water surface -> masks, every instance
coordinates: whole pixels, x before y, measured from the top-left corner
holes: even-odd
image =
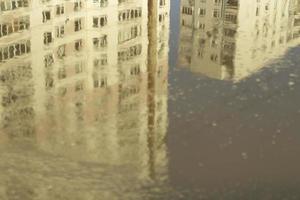
[[[149,1],[145,0],[121,1],[114,0],[102,1],[23,1],[0,1],[0,171],[0,200],[71,200],[191,199],[269,199],[276,200],[300,198],[300,134],[300,82],[299,55],[300,51],[299,0],[286,1],[266,0],[256,2],[241,0],[221,1],[180,0]]]

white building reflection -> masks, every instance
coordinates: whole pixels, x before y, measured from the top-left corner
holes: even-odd
[[[181,0],[180,35],[179,62],[180,66],[189,68],[192,72],[205,74],[210,77],[218,79],[238,81],[257,71],[263,67],[272,59],[277,58],[283,55],[288,47],[295,46],[300,43],[300,26],[299,21],[300,11],[299,7],[300,3],[298,0],[281,0],[283,1],[271,0],[254,1],[234,0],[200,1]]]
[[[1,104],[0,108],[1,118],[1,128],[0,143],[27,138],[34,139],[39,148],[50,153],[81,161],[89,161],[117,165],[133,165],[135,175],[144,180],[163,177],[167,169],[167,159],[165,142],[167,123],[167,93],[169,18],[170,2],[166,0],[152,2],[137,0],[123,1],[119,0],[69,1],[49,1],[25,0],[21,1],[1,0],[0,5],[1,14],[0,23],[0,58]],[[157,14],[148,19],[149,12]]]

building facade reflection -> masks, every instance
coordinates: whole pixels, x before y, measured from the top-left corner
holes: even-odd
[[[4,1],[0,0],[1,15],[0,22],[1,109],[1,130],[0,143],[10,142],[17,137],[20,141],[25,138],[35,141],[38,147],[42,151],[80,161],[103,163],[116,166],[127,165],[132,166],[132,174],[142,180],[157,179],[164,179],[167,168],[167,160],[165,140],[168,121],[167,108],[169,18],[170,2],[166,0],[160,1],[140,1],[136,0],[124,1],[116,0],[102,1],[26,1]],[[153,11],[157,15],[149,17]]]
[[[299,15],[300,11],[299,7],[300,3],[298,0],[283,1],[271,0],[256,1],[230,0],[206,1],[195,1],[181,0],[180,34],[179,63],[180,66],[189,68],[192,72],[205,74],[209,77],[224,80],[229,80],[238,81],[257,71],[263,67],[272,59],[282,56],[288,47],[298,45],[300,41],[299,36]]]
[[[31,37],[29,32],[30,24],[30,13],[28,7],[28,1],[20,2],[17,8],[17,2],[7,1],[0,1],[0,8],[1,12],[0,23],[0,60],[1,72],[0,77],[1,91],[0,89],[1,97],[1,104],[0,108],[1,116],[1,125],[3,132],[7,132],[9,134],[0,134],[1,141],[20,136],[29,136],[33,134],[33,126],[31,122],[34,118],[34,114],[32,102],[34,98],[34,93],[32,64],[30,56],[31,48]],[[20,125],[24,128],[19,129]]]

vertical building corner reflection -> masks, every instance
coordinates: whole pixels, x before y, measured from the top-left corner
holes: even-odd
[[[140,0],[102,0],[86,1],[78,0],[72,1],[0,0],[1,17],[0,22],[0,56],[1,128],[0,143],[8,142],[16,137],[20,139],[29,138],[36,142],[40,148],[44,151],[74,159],[100,162],[115,165],[129,164],[135,167],[132,172],[145,179],[160,177],[167,172],[167,161],[165,139],[168,120],[167,115],[168,58],[169,20],[170,4],[169,0],[152,1]]]
[[[180,21],[180,44],[178,66],[189,68],[192,72],[201,73],[209,77],[224,80],[228,80],[239,81],[267,65],[270,60],[282,56],[288,47],[295,46],[300,43],[300,26],[299,22],[300,8],[300,0],[270,0],[254,1],[232,0],[200,1],[181,0]]]

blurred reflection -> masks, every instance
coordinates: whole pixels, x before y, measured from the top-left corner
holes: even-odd
[[[246,1],[240,0],[197,1],[181,0],[181,18],[179,60],[179,66],[190,68],[191,72],[201,73],[209,77],[224,80],[229,80],[238,81],[250,75],[265,66],[272,59],[282,56],[287,48],[300,44],[300,26],[299,20],[300,12],[300,0],[279,0]]]
[[[0,38],[1,124],[0,143],[9,143],[16,141],[30,140],[35,142],[37,147],[44,152],[74,160],[102,163],[117,166],[129,165],[132,169],[131,174],[143,180],[154,179],[165,179],[167,160],[165,141],[167,124],[167,91],[169,23],[169,1],[122,1],[118,0],[102,1],[18,1],[0,1],[1,16],[0,21]]]

